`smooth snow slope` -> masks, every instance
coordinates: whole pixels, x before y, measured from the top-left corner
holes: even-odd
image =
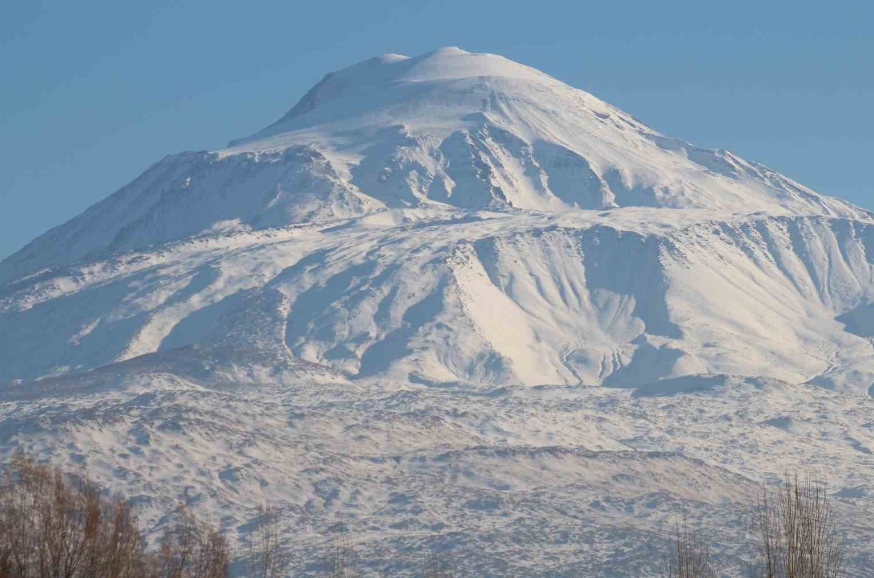
[[[582,576],[608,561],[615,576],[642,576],[676,506],[694,506],[709,527],[741,529],[744,489],[805,460],[827,470],[849,508],[871,512],[874,345],[874,217],[725,151],[709,151],[659,134],[597,98],[503,57],[448,48],[413,58],[387,54],[328,75],[275,124],[220,151],[170,155],[122,189],[0,263],[0,427],[7,451],[22,447],[93,467],[103,479],[143,501],[151,520],[180,494],[241,535],[259,499],[279,500],[316,540],[339,521],[369,543],[374,573],[386,548],[436,542],[473,553],[495,544],[492,558],[471,561],[480,576],[501,559],[526,575],[562,575],[561,559]],[[584,538],[569,539],[577,523],[595,526]],[[737,565],[740,547],[723,552],[728,565]],[[861,522],[852,535],[862,541],[872,528]],[[537,542],[533,551],[511,545]]]

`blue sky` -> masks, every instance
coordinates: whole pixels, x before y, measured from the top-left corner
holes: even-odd
[[[79,2],[7,2],[0,20],[0,260],[49,228],[72,217],[132,179],[162,156],[174,152],[215,148],[273,122],[327,72],[388,51],[412,55],[453,44],[467,50],[498,53],[537,68],[620,107],[663,133],[703,146],[728,149],[768,165],[823,193],[839,195],[874,210],[874,113],[870,110],[874,97],[874,2],[752,2],[654,1],[572,2],[452,1],[282,2],[264,1],[108,2],[83,0]]]

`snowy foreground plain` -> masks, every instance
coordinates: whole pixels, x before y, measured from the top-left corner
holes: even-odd
[[[119,191],[0,263],[0,450],[4,457],[22,449],[71,469],[84,464],[103,484],[134,499],[151,529],[181,500],[243,542],[259,503],[281,506],[300,573],[317,559],[330,533],[347,531],[369,575],[402,574],[430,549],[446,550],[470,576],[653,576],[676,514],[685,507],[693,523],[711,533],[727,576],[739,576],[742,556],[749,556],[746,516],[758,482],[774,482],[785,469],[812,466],[825,475],[849,539],[854,576],[874,576],[874,231],[873,214],[838,199],[822,196],[760,165],[663,136],[597,98],[502,57],[447,48],[414,58],[386,54],[327,76],[277,123],[222,150],[169,155]]]

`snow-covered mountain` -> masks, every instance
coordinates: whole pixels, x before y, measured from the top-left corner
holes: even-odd
[[[477,573],[501,575],[495,560],[527,575],[559,575],[566,570],[599,577],[601,563],[615,576],[647,576],[646,560],[664,537],[672,507],[692,503],[708,525],[742,535],[741,489],[804,461],[826,470],[849,509],[872,512],[874,425],[874,215],[839,199],[823,196],[761,165],[661,135],[620,110],[529,67],[496,56],[446,48],[414,58],[387,54],[328,75],[274,124],[221,150],[170,155],[114,194],[0,263],[0,424],[7,452],[18,446],[88,465],[156,511],[183,493],[230,528],[242,525],[261,498],[285,503],[301,528],[318,535],[339,521],[368,545],[374,572],[387,548],[435,543],[473,553],[492,543],[491,554],[470,560]],[[874,531],[871,516],[855,534]]]

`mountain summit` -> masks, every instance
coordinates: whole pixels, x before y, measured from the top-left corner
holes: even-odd
[[[761,165],[661,135],[620,110],[544,74],[498,56],[447,48],[416,57],[383,55],[327,75],[274,124],[220,150],[168,155],[127,186],[0,262],[0,432],[34,451],[83,462],[159,511],[182,494],[232,528],[248,529],[259,498],[285,500],[294,526],[321,535],[340,521],[370,543],[368,557],[411,536],[435,536],[472,553],[466,575],[532,575],[521,570],[567,573],[549,565],[573,548],[583,574],[619,556],[613,576],[642,576],[670,513],[689,500],[706,500],[719,533],[742,527],[739,488],[783,471],[787,454],[829,465],[831,481],[862,511],[874,511],[864,487],[874,486],[871,390],[874,378],[874,220],[869,212],[811,190]],[[529,557],[517,545],[576,534],[581,520],[592,521],[598,539],[541,543]]]
[[[0,270],[0,281],[51,265],[179,240],[218,228],[260,229],[357,217],[389,209],[434,207],[497,211],[517,209],[558,213],[576,209],[646,207],[866,218],[868,213],[845,202],[820,195],[771,170],[721,150],[706,150],[659,134],[618,109],[535,70],[495,55],[469,53],[457,48],[445,48],[413,58],[387,54],[327,75],[275,124],[220,151],[185,153],[165,158],[121,190],[73,220],[47,233],[8,259]]]
[[[704,150],[657,133],[616,108],[533,69],[498,56],[447,48],[413,58],[386,54],[327,75],[275,124],[219,151],[167,156],[130,184],[67,223],[46,233],[0,264],[0,282],[6,281],[0,312],[7,341],[0,350],[0,380],[23,379],[86,369],[221,336],[225,314],[272,294],[282,295],[274,344],[294,358],[352,377],[387,375],[468,382],[591,383],[650,380],[689,373],[731,373],[839,383],[874,362],[866,336],[848,333],[865,318],[870,294],[867,234],[870,214],[843,201],[819,195],[781,175],[724,151]],[[113,292],[59,318],[54,304],[109,289]],[[214,243],[230,243],[235,250],[182,258],[175,254]],[[134,289],[129,280],[144,258],[155,269]],[[851,370],[812,353],[825,347],[831,359],[851,350]],[[49,332],[53,347],[24,355]],[[168,260],[175,262],[172,283],[164,277]],[[236,263],[242,254],[259,257],[252,262]],[[450,333],[433,341],[444,325]]]

